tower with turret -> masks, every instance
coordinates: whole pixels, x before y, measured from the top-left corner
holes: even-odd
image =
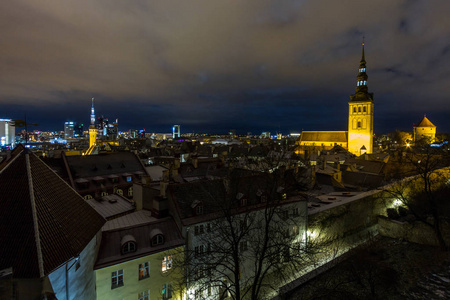
[[[96,143],[97,134],[97,130],[95,126],[95,117],[94,102],[94,98],[92,98],[92,103],[90,119],[89,136],[89,147],[92,148]]]
[[[367,84],[368,78],[366,71],[366,65],[364,49],[364,42],[362,45],[362,55],[357,76],[356,93],[350,96],[348,126],[348,150],[355,155],[361,155],[365,153],[373,153],[373,122],[374,110],[373,93],[369,93]]]

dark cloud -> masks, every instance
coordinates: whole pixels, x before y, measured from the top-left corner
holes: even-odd
[[[215,130],[223,132],[231,128],[243,131],[321,129],[344,130],[347,125],[347,102],[354,91],[362,37],[366,38],[366,54],[370,90],[375,93],[375,131],[389,131],[399,127],[409,129],[425,112],[438,127],[438,131],[450,131],[450,121],[440,116],[450,113],[447,97],[450,91],[449,74],[450,20],[447,15],[450,3],[421,0],[410,1],[252,0],[238,2],[201,0],[194,1],[170,0],[161,1],[145,0],[130,1],[114,0],[43,1],[18,0],[0,2],[0,117],[14,117],[26,111],[29,118],[36,118],[44,129],[60,128],[68,118],[88,123],[91,96],[96,97],[96,112],[112,119],[119,118],[120,129],[141,128],[157,131],[169,131],[173,123],[182,124],[185,130]]]

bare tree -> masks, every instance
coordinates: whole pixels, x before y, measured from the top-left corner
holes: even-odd
[[[447,205],[445,199],[448,189],[447,183],[449,170],[446,168],[449,164],[448,148],[444,147],[433,147],[424,142],[417,145],[409,151],[402,155],[403,163],[408,164],[410,170],[412,169],[416,175],[411,177],[402,179],[389,187],[386,191],[389,196],[393,197],[413,215],[415,219],[425,224],[431,228],[435,234],[440,246],[444,251],[449,249],[443,237],[441,225],[442,221],[446,219],[448,210],[444,209]]]
[[[298,193],[296,189],[291,189],[284,184],[277,172],[273,174],[265,174],[247,177],[232,177],[225,180],[226,195],[220,199],[212,199],[208,203],[214,206],[214,212],[208,221],[195,226],[195,241],[190,249],[185,252],[186,279],[195,298],[201,299],[218,294],[220,298],[230,297],[234,299],[241,299],[245,298],[260,299],[268,293],[275,291],[282,285],[294,279],[296,274],[311,260],[311,256],[319,250],[314,242],[306,243],[307,203]]]

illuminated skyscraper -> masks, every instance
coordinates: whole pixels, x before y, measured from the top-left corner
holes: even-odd
[[[173,128],[173,139],[178,138],[180,138],[181,134],[181,133],[180,129],[181,125],[174,125]]]
[[[5,146],[11,146],[12,149],[14,147],[15,139],[15,128],[14,123],[12,119],[0,119],[0,146],[4,147]]]
[[[66,139],[75,137],[74,136],[74,126],[75,126],[73,121],[68,121],[70,122],[65,122],[64,127],[64,138]]]

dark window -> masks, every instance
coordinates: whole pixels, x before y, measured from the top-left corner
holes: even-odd
[[[134,242],[126,242],[122,247],[122,254],[124,254],[134,252],[136,251],[136,243]]]
[[[157,235],[153,237],[151,242],[153,247],[154,246],[159,245],[164,243],[164,236],[161,234],[157,234]]]
[[[111,279],[111,289],[113,289],[124,285],[123,269],[120,270],[112,272]]]

